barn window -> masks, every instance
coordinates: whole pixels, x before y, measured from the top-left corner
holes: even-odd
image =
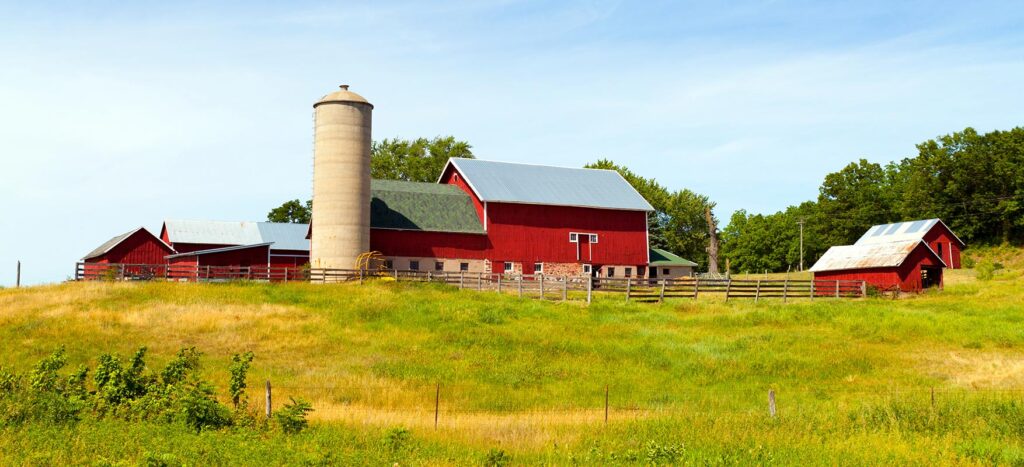
[[[460,269],[460,271],[464,272],[469,271],[469,263],[465,262],[461,262],[459,267]]]
[[[534,266],[534,273],[537,274],[543,274],[543,263],[535,263]]]
[[[572,243],[577,243],[578,241],[578,233],[574,232],[571,232],[569,235],[569,241]]]
[[[389,259],[387,260],[385,260],[385,269],[393,269],[393,261]]]
[[[663,275],[670,275],[670,269],[668,268],[663,268],[663,272],[662,270]]]
[[[504,265],[504,271],[505,273],[509,273],[513,272],[513,263],[511,262],[505,262]]]
[[[440,261],[436,261],[435,264],[435,271],[443,271],[444,269],[444,263]]]
[[[592,266],[589,264],[585,264],[582,266],[582,270],[584,274],[589,275],[592,273]]]
[[[608,267],[607,270],[607,277],[609,277],[610,278],[615,276],[615,268],[613,267]]]
[[[410,270],[417,271],[418,271],[420,265],[418,260],[413,260],[411,261],[410,262]]]
[[[595,244],[593,243],[598,243],[598,235],[596,234],[589,234],[589,243]]]
[[[632,276],[632,268],[628,267],[625,268],[625,272],[624,274],[626,278],[628,278]]]

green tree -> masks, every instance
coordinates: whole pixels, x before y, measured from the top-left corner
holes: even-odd
[[[852,244],[872,225],[893,221],[898,218],[893,205],[897,195],[893,190],[890,174],[881,165],[862,159],[855,163],[851,163],[838,172],[827,174],[819,190],[818,205],[812,225],[825,242],[835,245]]]
[[[280,206],[271,210],[268,214],[267,218],[269,222],[288,223],[309,223],[311,218],[312,201],[308,199],[304,205],[297,199],[285,202]]]
[[[648,226],[650,246],[667,250],[696,262],[703,268],[707,266],[707,253],[706,249],[708,238],[707,225],[704,215],[705,208],[714,208],[714,203],[706,196],[684,189],[672,192],[652,178],[641,177],[624,166],[619,165],[608,159],[601,159],[584,167],[589,168],[613,170],[619,172],[656,210],[648,215]]]
[[[371,151],[371,177],[376,179],[399,180],[421,182],[436,182],[449,158],[474,158],[470,144],[464,141],[458,141],[452,136],[438,137],[432,139],[420,138],[414,140],[386,139],[373,143]]]

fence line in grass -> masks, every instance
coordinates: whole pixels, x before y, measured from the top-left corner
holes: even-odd
[[[686,277],[667,279],[625,278],[532,274],[500,274],[457,271],[380,270],[376,271],[293,267],[164,265],[88,263],[76,263],[75,280],[114,280],[129,281],[162,280],[186,282],[225,282],[242,280],[272,282],[361,283],[370,280],[391,280],[399,282],[437,283],[464,289],[510,294],[544,300],[577,301],[592,302],[595,297],[622,296],[626,302],[663,302],[669,299],[697,299],[704,294],[723,295],[726,301],[733,299],[780,299],[784,302],[794,299],[854,298],[867,296],[867,286],[864,281],[842,280],[739,279]]]

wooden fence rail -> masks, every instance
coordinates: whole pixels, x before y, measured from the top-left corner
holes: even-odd
[[[217,282],[240,281],[337,283],[376,280],[434,283],[465,289],[503,293],[545,300],[585,300],[588,304],[597,296],[623,296],[626,302],[663,302],[668,299],[696,299],[705,294],[724,295],[725,300],[736,299],[781,299],[852,298],[867,296],[867,286],[864,281],[834,280],[703,279],[690,277],[671,279],[621,278],[593,278],[585,276],[570,276],[474,273],[469,272],[396,270],[367,271],[363,270],[308,268],[297,267],[162,265],[90,263],[76,263],[75,281],[101,280],[161,280],[191,282]]]

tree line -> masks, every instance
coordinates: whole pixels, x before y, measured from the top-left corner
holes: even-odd
[[[994,131],[982,134],[970,128],[918,144],[916,155],[882,165],[862,159],[825,176],[817,198],[772,214],[751,214],[743,210],[735,212],[723,232],[723,257],[729,258],[733,272],[782,271],[799,269],[800,254],[799,221],[805,222],[804,237],[805,268],[809,266],[831,246],[852,244],[872,225],[939,217],[967,243],[980,244],[1019,242],[1024,229],[1024,128],[1018,127],[1007,131]]]
[[[831,246],[853,244],[871,225],[918,219],[941,218],[964,240],[971,243],[1009,243],[1021,240],[1024,223],[1024,128],[1018,128],[981,134],[970,128],[918,144],[917,155],[883,165],[862,159],[824,177],[817,198],[771,214],[751,214],[744,210],[735,211],[720,234],[721,244],[720,257],[729,262],[731,272],[780,271],[800,269],[800,221],[805,225],[803,237],[804,267],[808,267]],[[716,228],[718,221],[714,216],[715,203],[707,196],[687,189],[672,190],[609,159],[600,159],[584,167],[618,171],[655,209],[647,218],[651,247],[664,249],[698,263],[701,270],[709,268],[709,231],[709,223]],[[387,139],[373,143],[371,150],[371,176],[376,179],[435,182],[450,157],[474,158],[471,144],[449,136],[411,140]],[[309,223],[312,202],[295,199],[269,212],[268,221]]]

